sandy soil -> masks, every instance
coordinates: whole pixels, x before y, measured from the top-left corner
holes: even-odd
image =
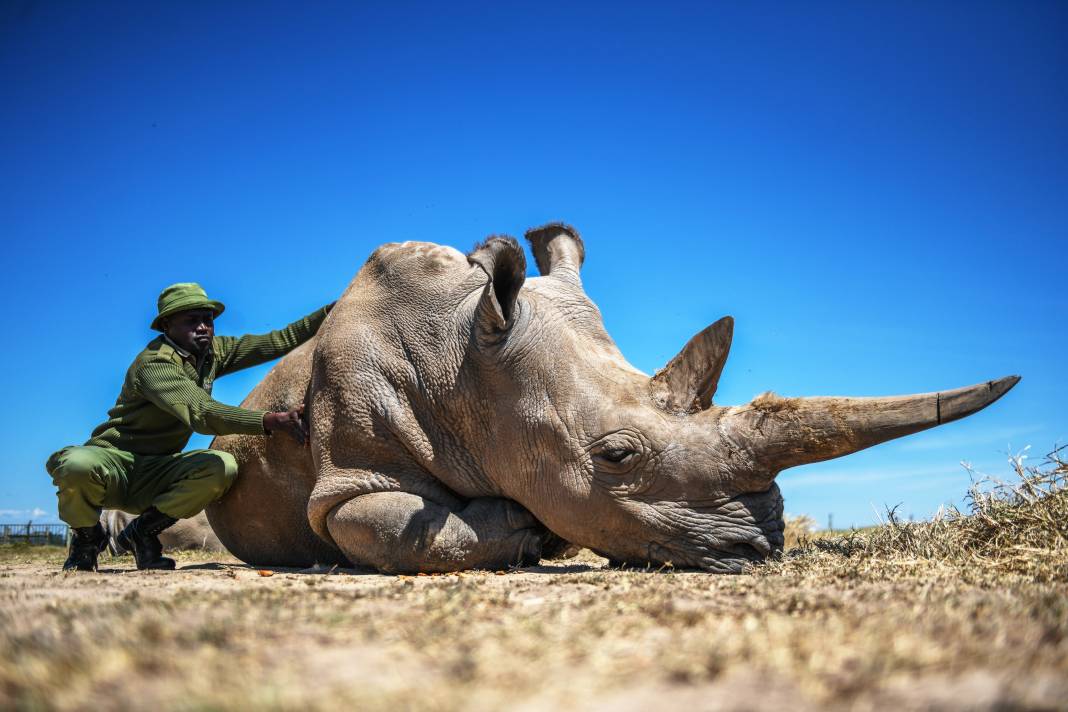
[[[63,551],[0,548],[0,707],[34,709],[244,709],[253,706],[280,709],[546,709],[645,710],[658,707],[694,710],[791,709],[1068,709],[1068,585],[1020,582],[1009,587],[963,584],[944,572],[908,573],[899,580],[803,579],[780,574],[721,577],[698,573],[618,571],[588,553],[555,565],[508,572],[474,572],[457,575],[400,577],[346,572],[257,571],[230,559],[182,553],[177,572],[137,572],[129,559],[103,558],[99,574],[64,574],[58,570]]]

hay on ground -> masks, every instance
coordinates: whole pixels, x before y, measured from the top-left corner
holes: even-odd
[[[798,547],[788,551],[782,560],[760,568],[761,574],[824,574],[837,577],[863,575],[897,576],[915,568],[944,567],[973,581],[988,580],[1006,575],[1024,577],[1035,582],[1068,582],[1068,445],[1050,452],[1039,466],[1028,465],[1023,455],[1011,459],[1015,477],[1011,482],[986,477],[974,482],[967,496],[967,512],[952,506],[944,509],[930,522],[901,522],[892,509],[884,526],[822,538],[800,535]]]

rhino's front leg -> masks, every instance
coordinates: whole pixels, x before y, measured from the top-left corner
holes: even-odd
[[[387,492],[361,495],[342,503],[328,515],[327,524],[331,537],[352,563],[372,566],[386,573],[445,572],[474,568],[498,569],[517,564],[534,564],[539,560],[543,543],[549,532],[524,508],[512,500],[489,497],[472,499],[460,509],[452,509],[417,495],[401,492]]]

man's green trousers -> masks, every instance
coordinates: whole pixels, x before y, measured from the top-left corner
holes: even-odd
[[[236,478],[238,470],[236,461],[229,453],[213,450],[197,450],[166,455],[140,455],[108,447],[86,446],[70,446],[51,455],[46,467],[58,490],[58,506],[60,518],[74,528],[93,526],[99,519],[101,507],[138,514],[153,506],[166,515],[179,519],[192,517],[225,493]]]

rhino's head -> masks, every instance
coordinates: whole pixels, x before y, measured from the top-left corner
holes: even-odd
[[[558,535],[617,561],[641,566],[669,564],[732,573],[781,549],[783,542],[782,498],[774,480],[782,469],[839,456],[969,415],[998,399],[1019,380],[1014,376],[952,391],[886,398],[783,398],[767,394],[743,406],[718,406],[712,401],[731,344],[733,320],[726,316],[697,335],[652,378],[629,365],[605,331],[598,309],[583,292],[579,274],[585,251],[578,233],[567,225],[553,224],[527,232],[542,277],[524,282],[525,262],[521,248],[511,239],[493,238],[468,257],[491,277],[475,306],[472,332],[480,381],[487,389],[492,416],[481,459],[507,495],[521,502]]]

